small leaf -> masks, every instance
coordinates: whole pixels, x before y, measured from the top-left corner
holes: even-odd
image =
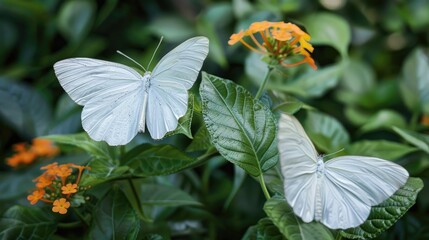
[[[129,151],[123,158],[121,161],[122,165],[127,166],[133,170],[133,174],[146,177],[172,174],[190,167],[198,163],[197,159],[191,158],[180,150],[170,145],[158,145],[142,144]]]
[[[192,133],[191,128],[193,115],[194,109],[194,95],[190,93],[188,103],[188,107],[187,111],[184,116],[183,116],[179,119],[177,128],[176,129],[172,131],[167,133],[166,136],[171,136],[177,134],[183,134],[187,136],[188,138],[192,139]]]
[[[197,131],[192,142],[191,143],[187,148],[186,151],[189,152],[201,151],[209,149],[212,145],[210,141],[210,136],[207,129],[203,124]]]
[[[274,224],[285,237],[290,240],[313,240],[323,239],[325,240],[334,239],[331,232],[325,227],[320,223],[317,222],[305,223],[298,217],[294,213],[292,208],[290,207],[285,199],[278,197],[273,197],[266,202],[264,206],[264,210],[267,214]]]
[[[402,79],[400,87],[403,97],[403,99],[410,110],[414,112],[424,112],[429,115],[429,61],[428,57],[425,53],[422,48],[418,48],[412,52],[406,59],[402,69]]]
[[[304,125],[307,133],[314,144],[320,149],[327,153],[332,153],[339,150],[343,148],[349,144],[350,138],[346,130],[339,121],[332,117],[328,115],[318,112],[313,111],[309,111]]]
[[[406,122],[403,116],[396,112],[391,110],[379,110],[376,114],[368,119],[367,120],[365,124],[359,129],[363,133],[381,129],[389,129],[393,126],[400,127],[404,127],[406,126]]]
[[[140,229],[140,221],[136,212],[131,206],[123,192],[119,188],[114,186],[97,204],[93,212],[93,216],[90,231],[90,235],[92,239],[136,239]]]
[[[0,239],[49,239],[53,234],[56,230],[56,224],[55,220],[49,218],[44,210],[38,208],[15,205],[7,210],[0,218]]]
[[[409,153],[416,151],[418,149],[406,145],[394,142],[383,140],[362,140],[364,141],[359,141],[352,144],[346,148],[347,155],[359,155],[376,157],[389,160],[394,160],[403,156]]]
[[[46,100],[36,91],[28,86],[13,82],[0,78],[0,116],[24,138],[32,138],[43,135],[47,133],[51,118],[51,110]]]
[[[118,154],[119,148],[110,146],[104,141],[95,141],[90,138],[84,131],[83,133],[64,135],[53,135],[43,137],[54,142],[54,143],[61,144],[70,145],[83,150],[93,157],[98,159],[102,159],[112,161],[116,160]]]
[[[284,236],[280,233],[278,229],[269,218],[263,218],[258,221],[257,225],[253,226],[252,226],[247,230],[245,235],[243,236],[242,240],[285,240]]]
[[[340,53],[342,57],[347,57],[347,53],[348,47],[350,43],[351,37],[351,31],[349,26],[345,19],[339,16],[329,13],[316,13],[305,17],[302,21],[307,31],[311,37],[310,43],[314,44],[327,45],[334,47]]]
[[[239,190],[240,190],[243,183],[246,177],[246,175],[245,171],[238,166],[236,165],[234,165],[234,174],[233,185],[229,195],[224,204],[224,209],[227,209],[236,195]]]
[[[395,127],[393,127],[393,130],[408,142],[415,146],[421,150],[426,151],[424,152],[429,153],[429,136],[425,134],[421,134],[413,131],[403,129]]]
[[[406,184],[400,188],[397,192],[388,199],[376,206],[372,207],[369,217],[363,224],[357,227],[341,231],[341,235],[345,237],[354,239],[373,238],[375,237],[389,228],[411,208],[415,203],[418,194],[423,187],[423,181],[418,178],[409,178]]]
[[[159,184],[141,183],[137,189],[138,192],[141,197],[141,204],[151,206],[165,206],[174,207],[188,205],[201,205],[201,203],[196,200],[190,195],[188,193],[181,190],[176,187],[168,186]]]
[[[205,73],[203,73],[203,80],[200,89],[200,93],[203,104],[203,115],[205,123],[214,145],[224,158],[241,167],[247,172],[253,176],[258,176],[272,167],[278,162],[278,155],[276,135],[276,121],[271,111],[258,100],[253,99],[250,93],[242,87],[230,81]]]
[[[60,31],[66,39],[70,39],[73,41],[78,41],[84,38],[90,29],[90,26],[94,17],[95,7],[91,1],[76,0],[74,1],[68,1],[64,3],[60,11],[58,21],[58,27]]]

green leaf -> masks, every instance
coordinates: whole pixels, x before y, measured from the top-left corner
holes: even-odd
[[[70,145],[83,150],[93,157],[99,159],[103,159],[111,162],[116,160],[118,154],[119,148],[110,146],[104,141],[95,141],[90,138],[85,132],[81,132],[83,133],[64,135],[55,135],[45,136],[44,138],[51,140],[55,143],[60,144]]]
[[[242,184],[243,184],[246,177],[246,172],[237,165],[234,165],[234,174],[233,185],[229,195],[224,204],[224,209],[227,209],[238,192],[241,188]]]
[[[331,46],[336,49],[340,53],[342,57],[347,57],[348,47],[350,43],[351,37],[351,31],[349,26],[345,19],[339,16],[329,13],[316,13],[305,17],[302,21],[307,31],[311,37],[311,43],[318,45],[327,45]]]
[[[32,138],[43,135],[47,133],[51,118],[51,110],[46,100],[36,91],[28,86],[12,82],[0,77],[0,117],[2,118],[24,138]]]
[[[253,99],[250,93],[242,87],[230,81],[205,73],[203,73],[203,80],[200,89],[200,93],[203,104],[203,115],[205,123],[214,145],[224,158],[241,167],[247,172],[253,176],[258,176],[272,167],[278,162],[278,155],[276,135],[276,121],[271,111],[258,100]]]
[[[137,239],[137,236],[140,230],[140,222],[137,214],[131,206],[123,192],[115,185],[97,204],[93,212],[92,222],[90,226],[90,235],[92,239]]]
[[[350,138],[346,130],[339,121],[329,115],[318,112],[313,111],[309,111],[304,125],[307,133],[314,144],[320,149],[326,153],[331,153],[339,150],[343,148],[349,144]]]
[[[292,115],[304,107],[308,107],[306,104],[299,100],[291,96],[287,95],[286,95],[285,99],[278,104],[273,107],[273,111],[279,110],[284,113],[291,115]]]
[[[413,131],[403,129],[395,127],[393,127],[393,130],[408,142],[415,146],[421,150],[426,151],[424,152],[429,153],[429,136],[425,134],[421,134]]]
[[[53,234],[56,230],[56,222],[52,219],[48,217],[45,211],[39,208],[33,207],[28,207],[16,205],[7,210],[0,218],[0,239],[49,239]]]
[[[104,159],[93,159],[88,166],[92,168],[87,173],[82,175],[81,184],[86,186],[89,185],[94,186],[101,183],[109,181],[113,179],[123,177],[124,173],[130,170],[128,166],[119,166],[117,162],[108,161]]]
[[[186,192],[175,187],[158,184],[143,183],[138,186],[137,191],[141,197],[141,204],[149,206],[165,206],[174,207],[188,205],[201,205],[201,203],[196,200],[190,195]]]
[[[397,192],[388,199],[376,206],[372,207],[369,217],[364,223],[357,227],[341,231],[341,235],[345,237],[354,239],[373,238],[375,237],[389,228],[411,208],[415,203],[418,194],[423,187],[423,181],[418,178],[409,178],[406,184],[400,188]]]
[[[363,140],[354,143],[347,147],[346,148],[347,155],[359,155],[376,157],[389,160],[394,160],[399,158],[409,153],[416,151],[417,149],[413,147],[406,145],[398,143],[385,140]]]
[[[257,225],[250,227],[246,233],[243,237],[242,240],[281,240],[285,239],[283,235],[279,231],[279,230],[273,223],[269,218],[263,218],[258,221]]]
[[[95,7],[91,1],[76,0],[74,1],[69,1],[65,2],[60,10],[58,22],[58,27],[60,31],[66,39],[70,39],[73,41],[78,41],[84,38],[90,29],[94,17],[95,11]]]
[[[207,129],[203,124],[197,131],[192,142],[191,143],[187,148],[186,151],[189,152],[201,151],[209,149],[212,145],[210,141],[210,136]]]
[[[179,119],[177,128],[176,129],[172,131],[167,133],[166,136],[171,136],[177,134],[183,134],[187,136],[187,137],[191,139],[193,138],[191,128],[193,115],[194,109],[194,95],[190,93],[188,103],[188,107],[187,111],[184,116],[183,116]]]
[[[190,37],[196,35],[194,30],[191,24],[186,22],[182,17],[171,15],[163,15],[151,22],[149,30],[155,34],[160,37],[164,37],[168,41],[183,41]]]
[[[267,89],[282,91],[293,94],[303,97],[318,97],[323,95],[327,91],[332,88],[336,86],[339,78],[342,72],[342,65],[340,64],[335,65],[323,68],[316,71],[312,70],[309,71],[305,74],[299,76],[295,79],[286,83],[282,82],[277,82],[271,81],[267,83]]]
[[[278,197],[273,197],[266,202],[264,206],[264,210],[268,216],[277,227],[282,234],[289,240],[302,240],[323,239],[325,240],[334,239],[331,232],[325,227],[320,223],[317,222],[305,223],[298,217],[294,213],[292,208],[288,205],[286,200],[282,198]]]
[[[374,88],[376,83],[375,80],[375,75],[374,71],[371,66],[362,60],[354,59],[349,59],[345,67],[348,70],[340,77],[340,84],[342,89],[339,91],[344,91],[348,92],[359,93],[361,94],[369,91]]]
[[[406,122],[403,116],[396,112],[391,110],[379,110],[376,114],[368,119],[367,120],[365,124],[359,129],[362,133],[383,129],[389,129],[393,126],[400,127],[404,127],[406,126]]]
[[[412,52],[406,59],[402,69],[402,78],[400,84],[400,88],[402,93],[403,99],[410,110],[414,112],[424,112],[429,115],[429,60],[423,49],[418,48]]]
[[[133,170],[133,174],[146,177],[172,174],[190,167],[199,162],[195,159],[190,157],[180,150],[170,145],[161,145],[142,144],[129,151],[121,160],[122,165],[127,166]]]

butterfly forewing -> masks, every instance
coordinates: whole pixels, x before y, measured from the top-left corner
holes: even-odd
[[[313,145],[307,136],[302,127],[294,117],[287,115],[281,115],[279,123],[278,146],[280,154],[280,159],[281,167],[284,178],[284,185],[285,195],[288,202],[293,208],[295,213],[302,218],[305,222],[311,222],[314,218],[315,212],[317,183],[318,179],[316,175],[317,165],[316,167],[317,157],[317,153]]]
[[[208,46],[209,42],[207,38],[203,37],[195,37],[184,42],[164,56],[155,67],[151,76],[148,99],[148,103],[146,111],[146,117],[147,127],[153,139],[161,139],[167,132],[172,131],[177,128],[178,119],[186,114],[187,108],[188,94],[187,90],[194,84],[204,61],[208,53]]]
[[[104,140],[110,145],[122,145],[128,143],[138,133],[138,123],[143,107],[143,99],[145,79],[135,70],[124,65],[106,61],[84,58],[73,58],[57,62],[54,66],[55,73],[58,78],[60,83],[65,90],[76,103],[84,106],[82,113],[82,126],[92,139],[99,141]]]

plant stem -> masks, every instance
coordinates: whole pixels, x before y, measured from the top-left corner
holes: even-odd
[[[142,208],[140,199],[138,194],[133,183],[131,178],[128,178],[127,180],[130,186],[135,199],[137,203],[137,207],[140,214],[138,215],[143,216],[144,216],[144,213]]]
[[[256,94],[255,99],[259,99],[261,96],[266,86],[272,72],[273,68],[270,64],[268,67],[268,71],[266,75],[264,80],[263,80],[262,84],[259,89],[257,93]]]
[[[269,200],[271,197],[269,193],[267,188],[266,187],[265,183],[262,172],[259,176],[259,181],[263,192],[267,200]]]

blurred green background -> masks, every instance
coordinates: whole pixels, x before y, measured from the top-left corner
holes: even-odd
[[[72,57],[89,57],[119,62],[132,66],[131,62],[115,52],[119,49],[146,67],[161,36],[164,40],[153,63],[173,47],[192,36],[203,35],[210,39],[210,52],[202,70],[235,81],[252,91],[256,89],[263,73],[257,59],[243,47],[226,45],[230,35],[248,27],[251,22],[263,20],[293,22],[310,33],[315,48],[313,56],[320,69],[311,73],[304,67],[286,70],[289,77],[296,78],[284,86],[284,79],[274,78],[268,89],[293,94],[304,102],[340,120],[347,130],[349,141],[386,139],[393,142],[406,142],[389,127],[395,126],[422,134],[424,143],[429,144],[429,123],[424,121],[424,116],[429,116],[429,78],[420,76],[429,76],[427,49],[429,42],[429,0],[356,1],[350,0],[268,0],[198,1],[194,0],[124,1],[115,0],[97,1],[86,0],[60,1],[0,0],[0,159],[5,159],[12,154],[12,144],[48,134],[61,134],[81,132],[80,109],[65,94],[54,75],[52,65],[59,60]],[[236,239],[264,215],[262,210],[263,196],[253,179],[247,179],[230,207],[222,209],[232,186],[233,166],[214,162],[209,164],[211,184],[204,199],[208,210],[218,217],[207,231],[215,231],[220,239]],[[409,213],[380,238],[401,239],[423,239],[429,236],[429,190],[423,189],[416,204]],[[12,192],[24,184],[31,185],[31,177],[24,171],[16,173],[1,160],[0,165],[0,212],[16,202],[26,205],[25,191]],[[429,173],[429,152],[416,146],[420,150],[401,155],[398,161],[405,166],[412,176],[421,177],[427,185]],[[323,150],[332,150],[334,146],[317,146]],[[179,144],[181,138],[170,140]]]

